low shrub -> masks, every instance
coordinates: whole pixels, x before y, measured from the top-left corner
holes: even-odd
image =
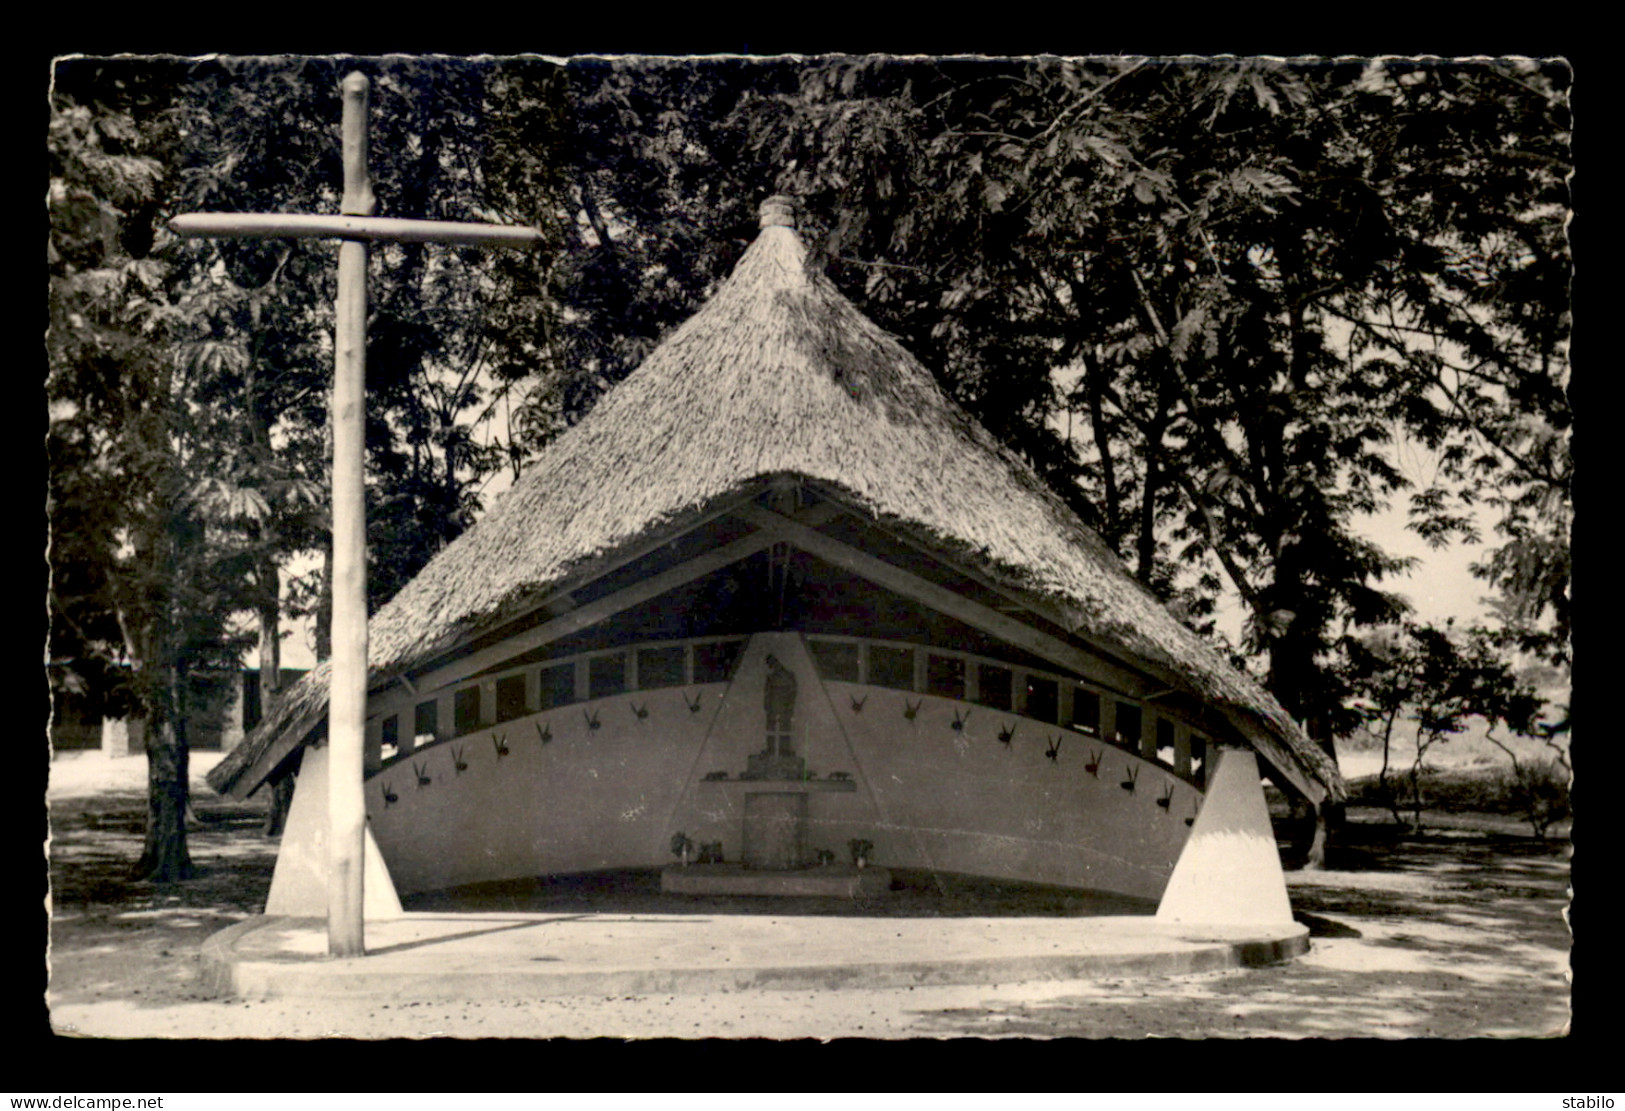
[[[1501,792],[1508,811],[1528,820],[1537,838],[1544,839],[1551,826],[1571,816],[1568,773],[1556,760],[1546,760],[1521,764],[1514,770],[1505,771],[1501,778]]]
[[[1512,816],[1529,822],[1536,837],[1544,838],[1553,825],[1570,817],[1567,770],[1556,760],[1520,762],[1516,769],[1475,764],[1453,769],[1423,768],[1416,785],[1421,795],[1421,809],[1456,814],[1479,813]],[[1387,796],[1375,776],[1350,782],[1349,805],[1411,810],[1416,804],[1408,769],[1389,773]]]

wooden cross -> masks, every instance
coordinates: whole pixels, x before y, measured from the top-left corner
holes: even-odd
[[[335,334],[335,374],[331,408],[334,442],[332,486],[333,563],[332,666],[329,695],[329,823],[328,932],[330,954],[339,957],[364,954],[363,871],[365,837],[364,749],[367,679],[367,634],[363,466],[367,242],[444,242],[480,247],[538,248],[542,241],[539,231],[527,228],[373,217],[375,202],[368,171],[368,79],[355,71],[343,80],[342,148],[344,183],[340,214],[190,214],[173,217],[168,227],[183,237],[332,238],[341,239]]]

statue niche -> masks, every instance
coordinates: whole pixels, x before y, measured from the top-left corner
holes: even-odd
[[[805,759],[796,755],[793,745],[794,732],[793,721],[798,685],[795,677],[773,654],[766,658],[767,672],[764,684],[765,746],[761,752],[749,756],[747,770],[741,778],[753,780],[778,779],[801,780],[805,773]]]

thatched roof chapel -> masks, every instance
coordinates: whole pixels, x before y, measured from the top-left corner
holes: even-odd
[[[460,654],[493,649],[507,634],[555,615],[557,599],[735,507],[761,519],[760,502],[770,490],[810,490],[843,515],[941,559],[1001,598],[1000,609],[1068,650],[1084,651],[1162,683],[1169,694],[1205,708],[1218,738],[1250,744],[1280,780],[1313,799],[1344,792],[1334,765],[1269,694],[1184,626],[1128,574],[1114,553],[1018,459],[951,401],[919,361],[854,307],[822,273],[810,270],[786,200],[774,197],[763,205],[760,234],[713,297],[579,424],[559,437],[480,521],[439,555],[370,621],[370,687],[375,693],[404,679],[408,684]],[[209,776],[215,788],[243,795],[268,778],[324,720],[328,671],[322,664],[285,695],[277,710]],[[818,537],[784,526],[816,548]]]

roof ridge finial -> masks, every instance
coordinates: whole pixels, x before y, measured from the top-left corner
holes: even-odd
[[[795,213],[796,202],[793,197],[782,193],[777,193],[766,198],[759,207],[759,228],[764,229],[777,226],[790,228],[794,230],[796,226]]]

